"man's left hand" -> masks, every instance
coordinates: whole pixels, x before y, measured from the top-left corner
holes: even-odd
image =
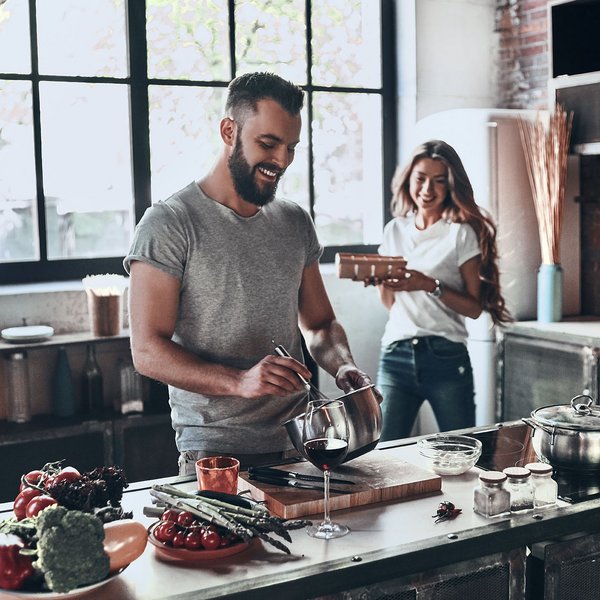
[[[340,367],[336,375],[336,385],[346,393],[371,385],[373,385],[371,378],[365,373],[353,365],[345,365]],[[383,397],[380,391],[375,387],[373,387],[373,391],[376,396],[380,404],[383,401]]]

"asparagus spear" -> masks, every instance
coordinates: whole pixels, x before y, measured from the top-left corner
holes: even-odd
[[[204,520],[223,527],[247,541],[254,537],[258,537],[289,554],[290,550],[281,542],[268,535],[268,533],[275,533],[291,543],[291,537],[287,530],[296,529],[311,523],[309,521],[299,520],[287,521],[271,515],[266,507],[258,504],[248,508],[213,498],[207,498],[183,491],[171,485],[162,485],[156,484],[149,493],[156,499],[165,505],[188,511]]]

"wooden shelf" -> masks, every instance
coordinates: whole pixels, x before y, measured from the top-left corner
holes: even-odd
[[[100,337],[92,335],[90,332],[82,332],[63,334],[57,334],[42,341],[24,342],[15,343],[4,340],[0,341],[0,352],[5,353],[17,352],[21,350],[34,349],[42,349],[46,347],[60,346],[91,342],[98,343],[102,343],[121,340],[126,340],[130,337],[128,329],[123,329],[120,335]]]

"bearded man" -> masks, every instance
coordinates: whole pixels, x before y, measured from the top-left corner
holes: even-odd
[[[243,467],[279,461],[295,453],[282,423],[303,411],[306,395],[300,376],[308,380],[312,374],[303,362],[302,335],[314,360],[336,379],[337,385],[346,392],[372,383],[369,377],[355,366],[343,328],[336,319],[318,267],[322,251],[309,213],[293,202],[275,198],[278,182],[292,161],[300,137],[303,90],[271,73],[250,73],[230,82],[224,117],[219,124],[223,148],[212,169],[204,177],[148,209],[136,228],[133,243],[123,265],[130,274],[129,310],[133,361],[138,372],[169,385],[169,400],[181,475],[195,474],[195,461],[203,456],[228,455],[239,458]],[[285,346],[292,358],[274,355],[274,343]]]

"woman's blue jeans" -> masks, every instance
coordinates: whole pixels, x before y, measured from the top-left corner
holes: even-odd
[[[383,421],[381,441],[409,437],[422,402],[429,400],[441,432],[475,426],[474,388],[472,368],[466,345],[437,336],[423,336],[397,341],[382,349],[378,373],[378,386],[384,397],[382,405]]]

